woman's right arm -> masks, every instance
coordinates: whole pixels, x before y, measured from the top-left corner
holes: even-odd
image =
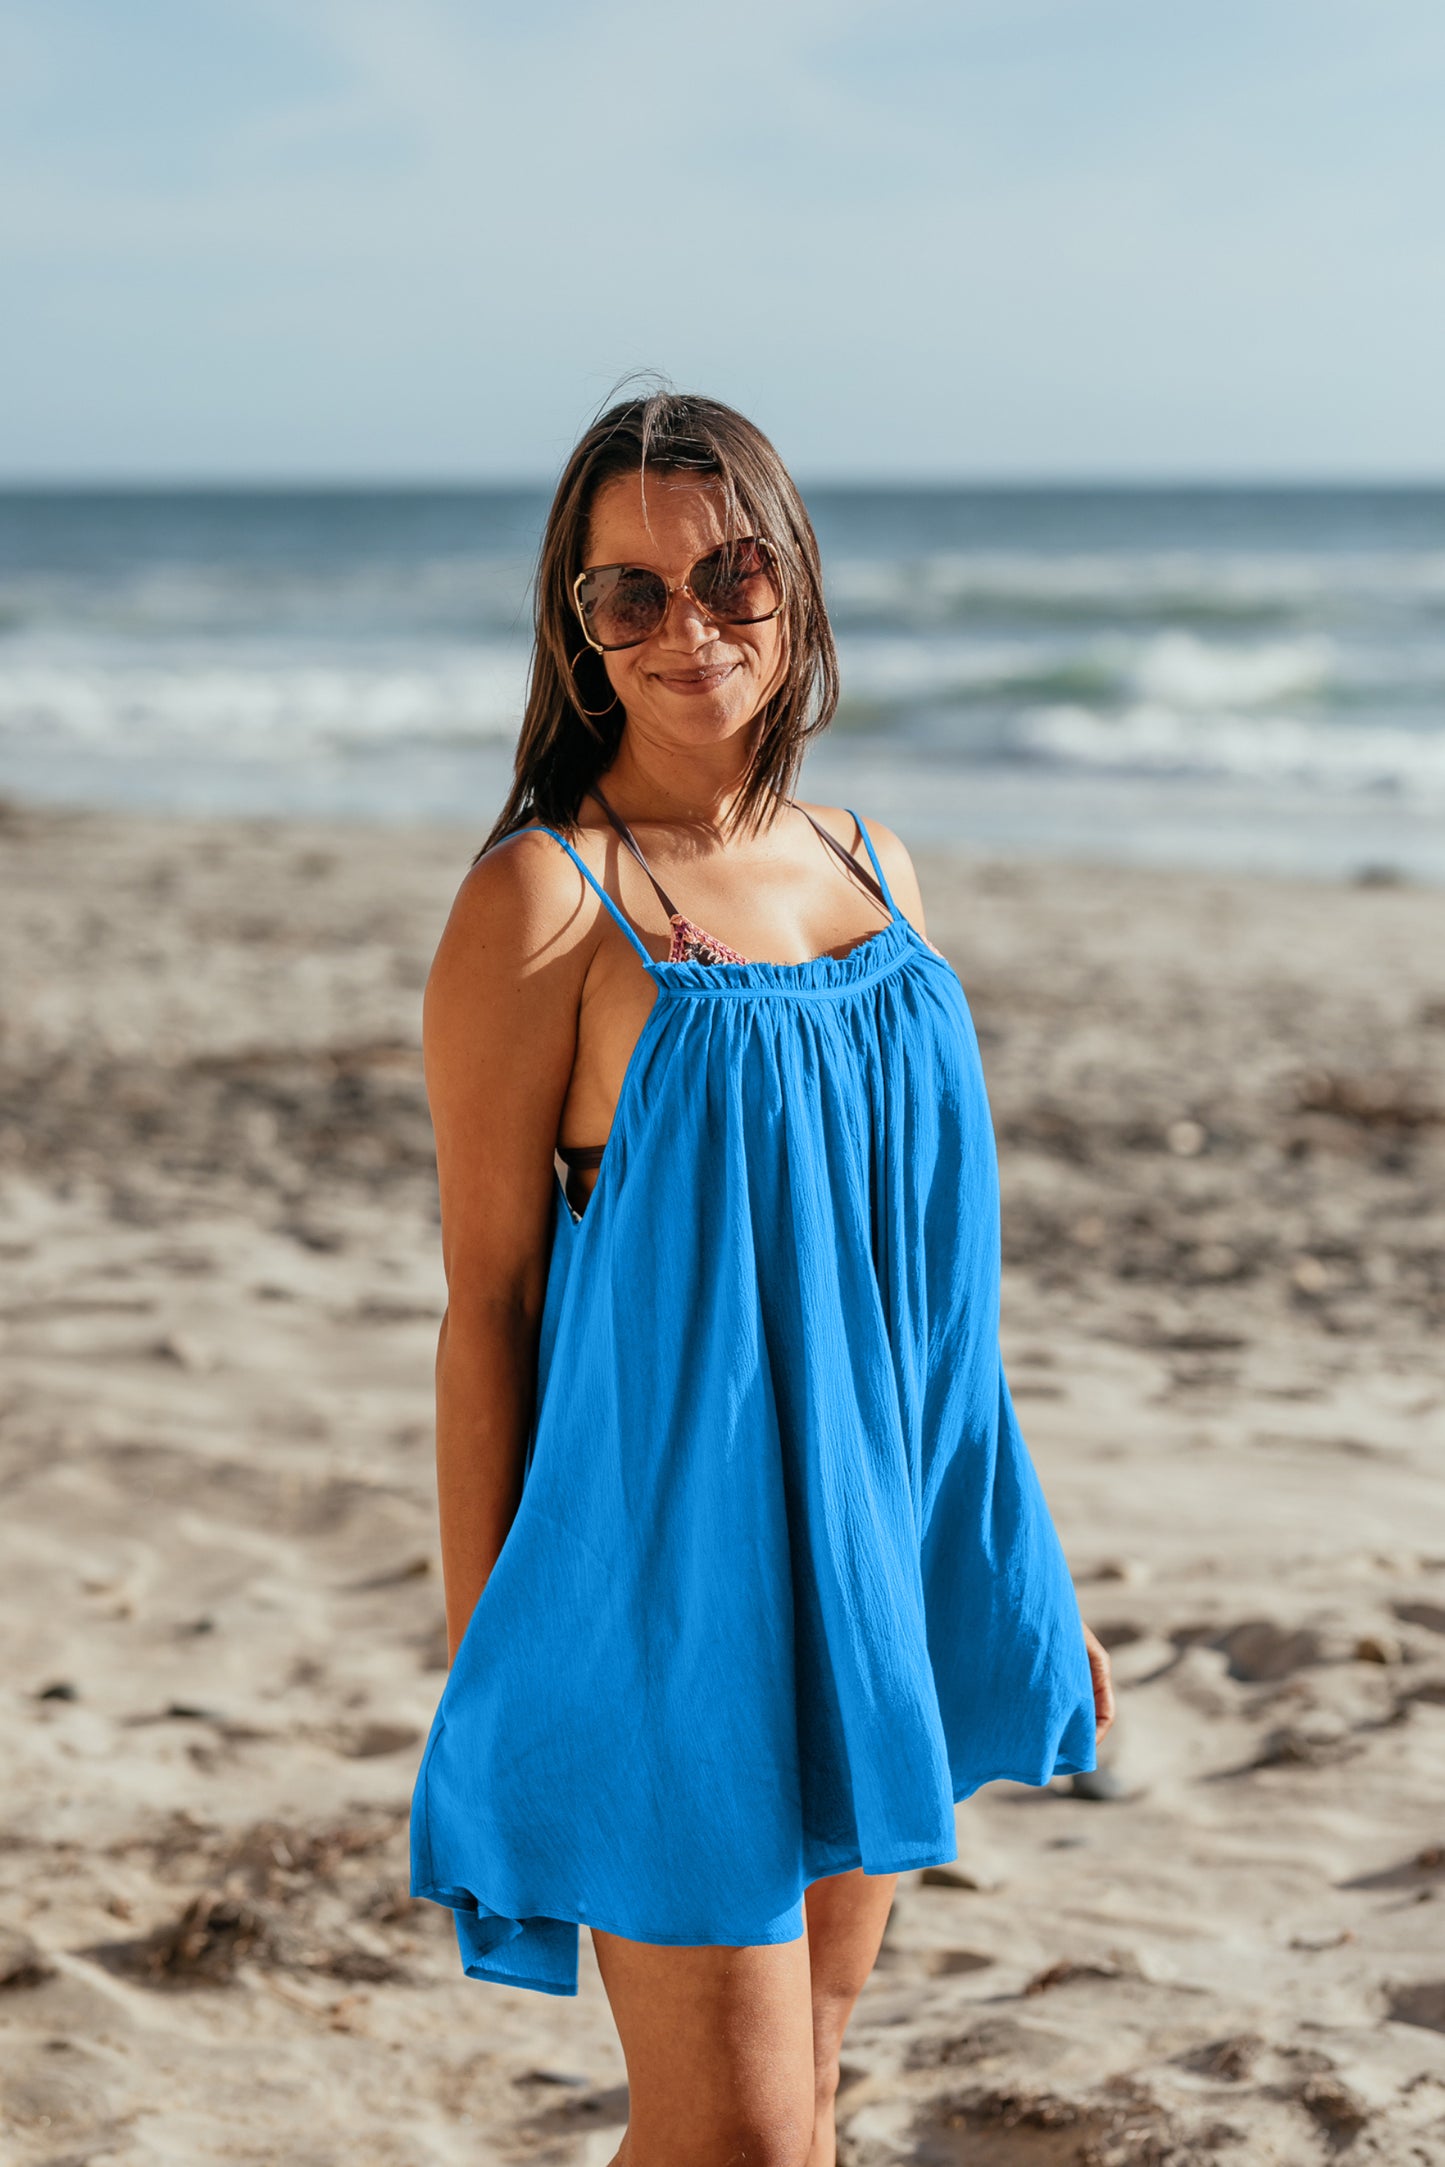
[[[553,1150],[573,1066],[581,986],[592,946],[585,909],[554,840],[532,834],[505,839],[471,870],[457,896],[429,975],[423,1007],[423,1046],[427,1094],[435,1133],[447,1299],[436,1363],[436,1461],[449,1662],[454,1655],[517,1511],[535,1388],[537,1338],[545,1290],[555,1179]]]

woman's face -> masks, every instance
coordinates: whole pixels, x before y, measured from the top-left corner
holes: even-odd
[[[601,659],[631,728],[669,749],[713,744],[747,728],[782,681],[786,657],[782,617],[755,624],[726,625],[709,618],[686,593],[674,593],[661,628],[642,645],[607,653]],[[601,487],[593,503],[588,532],[586,566],[628,563],[657,571],[670,588],[678,585],[698,558],[730,538],[722,517],[721,492],[709,481],[653,471],[647,478],[645,515],[640,474],[621,476]]]

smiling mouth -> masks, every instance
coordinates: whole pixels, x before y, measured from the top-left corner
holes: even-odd
[[[739,665],[735,662],[728,662],[699,669],[672,671],[657,671],[652,673],[658,681],[668,686],[684,690],[696,690],[707,689],[724,681]]]

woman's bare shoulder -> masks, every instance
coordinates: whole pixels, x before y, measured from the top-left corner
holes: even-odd
[[[585,949],[599,932],[602,905],[571,859],[552,836],[537,828],[505,835],[470,865],[458,888],[432,966],[432,979],[444,981],[485,971],[524,974]]]
[[[865,814],[859,814],[880,861],[889,887],[899,907],[910,920],[922,930],[924,919],[921,891],[909,851],[895,832],[880,821]],[[867,851],[858,838],[854,815],[845,808],[798,800],[800,804],[861,862],[867,864]]]

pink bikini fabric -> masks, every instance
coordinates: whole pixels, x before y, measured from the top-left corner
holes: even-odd
[[[671,917],[672,939],[668,961],[674,963],[691,960],[706,964],[723,963],[747,963],[750,959],[710,934],[685,915],[675,912]]]

